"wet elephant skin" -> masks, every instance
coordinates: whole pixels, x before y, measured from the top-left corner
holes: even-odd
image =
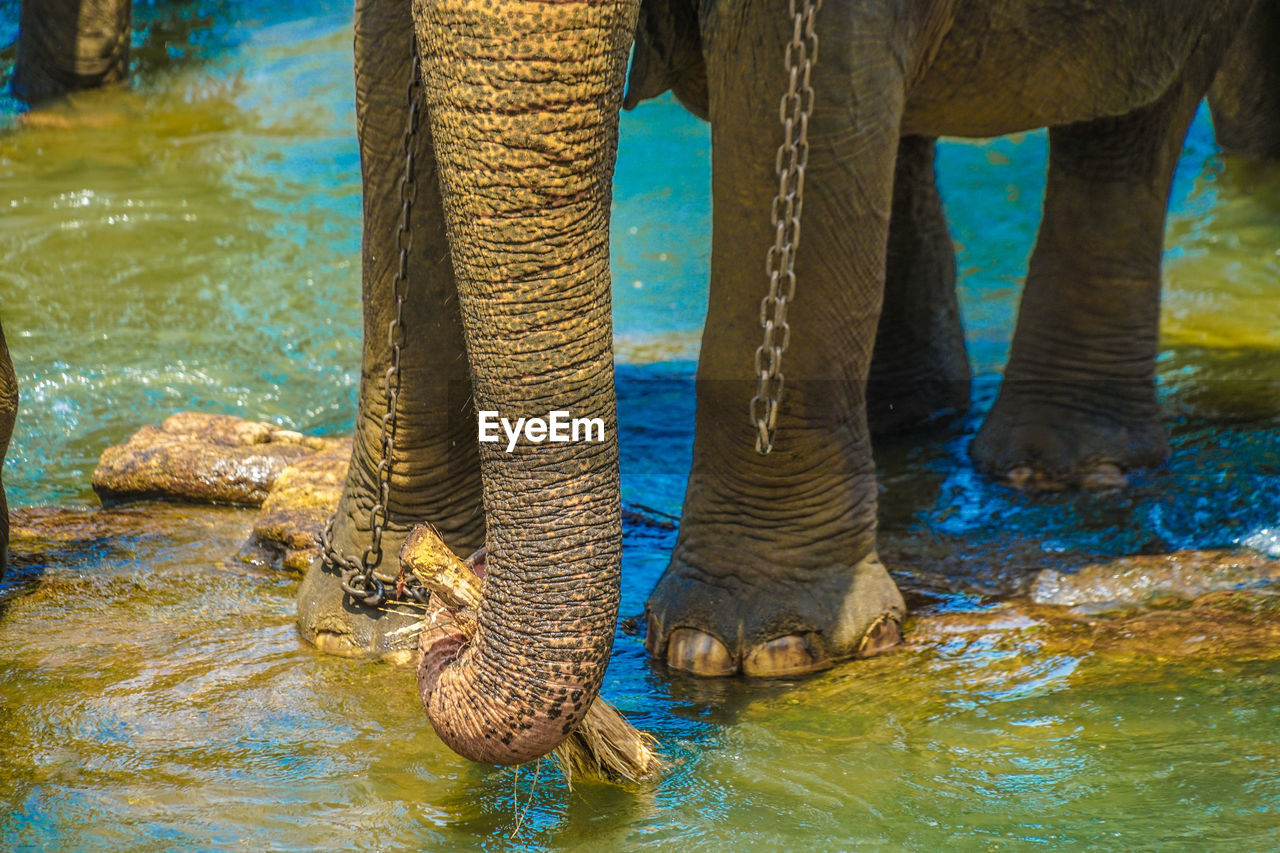
[[[0,325],[0,579],[3,579],[7,563],[10,523],[2,476],[2,465],[14,427],[19,399],[18,387],[16,377],[2,327]]]
[[[648,649],[674,667],[704,674],[799,672],[880,648],[892,641],[885,629],[902,611],[875,557],[876,489],[869,439],[966,407],[968,370],[953,296],[954,262],[932,176],[932,139],[940,135],[987,136],[1051,126],[1051,158],[1045,211],[1001,396],[971,449],[979,468],[1028,488],[1116,487],[1130,470],[1157,465],[1168,452],[1153,400],[1163,217],[1174,164],[1192,115],[1253,4],[1136,2],[1104,10],[1072,2],[867,2],[824,5],[818,20],[822,54],[812,73],[817,103],[811,122],[798,295],[788,316],[793,335],[786,359],[787,390],[774,454],[755,456],[744,404],[754,392],[749,355],[758,344],[763,251],[772,242],[767,212],[775,190],[774,154],[780,133],[775,112],[759,105],[777,103],[790,23],[783,3],[648,1],[643,8],[627,104],[669,89],[712,126],[714,208],[710,307],[701,350],[694,459],[679,537],[670,566],[648,601]]]

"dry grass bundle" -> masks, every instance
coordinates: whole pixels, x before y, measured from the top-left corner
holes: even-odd
[[[552,752],[567,779],[588,778],[617,783],[637,782],[655,776],[663,767],[655,738],[634,728],[612,705],[597,696],[574,732]],[[452,552],[431,524],[421,524],[411,532],[400,552],[400,563],[423,583],[453,616],[460,630],[467,639],[473,638],[478,628],[475,616],[481,601],[482,582],[469,566]]]

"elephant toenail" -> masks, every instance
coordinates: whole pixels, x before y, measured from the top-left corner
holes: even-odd
[[[1018,489],[1022,489],[1026,488],[1034,477],[1034,472],[1029,466],[1018,466],[1006,472],[1005,478],[1008,484],[1014,488]]]
[[[1028,466],[1018,466],[1007,471],[1005,475],[1005,482],[1010,486],[1021,491],[1036,492],[1063,491],[1067,486],[1061,480]]]
[[[856,658],[863,659],[873,657],[900,645],[902,641],[901,627],[898,620],[893,614],[883,613],[864,635],[855,654]]]
[[[325,653],[343,657],[364,657],[369,654],[368,650],[362,649],[355,644],[349,634],[326,630],[318,630],[315,635],[313,643],[318,650]]]
[[[1129,478],[1119,466],[1113,463],[1099,463],[1087,471],[1081,478],[1081,487],[1087,490],[1102,490],[1126,488],[1129,484]]]
[[[714,637],[697,630],[685,628],[680,628],[672,631],[668,641],[666,660],[672,668],[704,677],[716,677],[733,675],[737,668],[726,646]]]
[[[654,616],[646,613],[645,622],[645,638],[644,643],[646,651],[651,657],[662,657],[663,651],[661,628]]]
[[[743,659],[743,674],[753,677],[778,677],[802,674],[825,668],[830,663],[817,661],[802,637],[797,635],[787,635],[753,647]]]

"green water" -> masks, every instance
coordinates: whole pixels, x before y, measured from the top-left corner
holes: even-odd
[[[583,784],[569,792],[550,767],[515,772],[468,765],[442,748],[425,723],[408,672],[320,656],[297,641],[292,624],[296,579],[232,562],[252,516],[175,512],[133,523],[127,535],[48,545],[15,539],[19,580],[0,589],[0,847],[86,849],[209,847],[631,848],[648,844],[761,849],[1280,849],[1280,656],[1253,643],[1202,654],[1133,655],[1055,641],[1056,630],[1022,618],[969,623],[972,598],[931,597],[921,617],[941,625],[904,652],[790,685],[706,684],[648,665],[639,638],[619,634],[606,694],[661,740],[674,765],[656,788],[630,792]],[[15,506],[91,501],[87,478],[102,448],[180,408],[230,412],[309,431],[341,433],[351,424],[359,355],[359,174],[352,119],[349,8],[336,2],[139,5],[140,80],[131,90],[81,95],[69,105],[22,119],[0,104],[0,310],[24,393],[19,423],[4,473]],[[1280,553],[1280,171],[1219,156],[1203,114],[1193,129],[1176,183],[1169,228],[1160,390],[1175,457],[1122,496],[1016,496],[977,477],[964,452],[1004,361],[1043,187],[1044,135],[942,146],[938,168],[959,253],[964,315],[978,381],[976,413],[948,432],[881,451],[885,540],[907,550],[970,555],[974,578],[995,584],[1011,554],[1131,553],[1153,541],[1175,548],[1242,543]],[[706,129],[666,100],[624,115],[614,212],[614,272],[625,499],[677,513],[688,465],[692,405],[687,378],[704,309],[709,208]],[[622,615],[638,613],[672,546],[670,532],[627,527]],[[0,41],[16,24],[16,2],[0,2]]]
[[[154,529],[118,541],[60,548],[36,591],[12,601],[0,624],[0,807],[0,846],[6,849],[401,848],[627,849],[655,843],[690,849],[1057,849],[1064,848],[1261,850],[1280,846],[1280,648],[1258,661],[1256,650],[1208,659],[1168,657],[1127,660],[1059,644],[1032,620],[945,621],[935,636],[899,653],[792,685],[697,681],[647,669],[639,638],[621,636],[607,692],[640,725],[658,735],[674,764],[658,786],[631,791],[583,783],[568,791],[549,765],[512,771],[471,765],[455,757],[427,731],[409,671],[323,656],[298,643],[291,626],[295,580],[221,559],[244,539],[252,514],[228,509],[199,515],[173,509],[151,519]]]

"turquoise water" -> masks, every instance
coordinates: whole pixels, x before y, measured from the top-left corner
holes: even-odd
[[[675,766],[655,789],[636,793],[583,785],[569,792],[548,767],[519,774],[461,763],[428,732],[407,672],[320,656],[298,643],[291,624],[296,580],[231,562],[251,517],[225,510],[212,521],[160,520],[115,541],[50,550],[15,541],[26,594],[0,606],[0,847],[244,847],[618,848],[677,843],[693,848],[985,849],[1055,847],[1262,849],[1280,847],[1277,659],[1252,647],[1212,658],[1177,653],[1137,663],[1085,646],[1060,647],[1039,623],[954,625],[900,654],[789,685],[701,684],[648,664],[639,638],[620,634],[605,693],[661,739]],[[128,91],[89,93],[34,117],[0,104],[0,308],[22,387],[23,409],[4,472],[13,505],[92,502],[87,478],[103,448],[181,408],[229,412],[309,431],[342,434],[351,425],[359,357],[359,180],[351,89],[349,5],[244,2],[140,4],[137,19],[138,82]],[[1245,542],[1280,555],[1280,252],[1280,171],[1220,156],[1204,113],[1194,125],[1172,195],[1162,336],[1161,397],[1175,455],[1123,495],[1022,496],[975,475],[966,448],[994,394],[1042,201],[1045,135],[941,145],[939,176],[958,250],[962,307],[976,374],[974,413],[950,429],[878,449],[886,545],[963,565],[959,586],[999,588],[1028,559],[1068,563],[1098,555]],[[692,441],[692,365],[705,308],[709,234],[708,136],[704,126],[666,99],[624,114],[615,193],[613,249],[624,501],[678,517]],[[632,524],[626,528],[622,616],[638,614],[674,543],[673,531]],[[972,604],[903,571],[914,600],[963,611]],[[0,42],[13,35],[18,5],[0,1]]]

